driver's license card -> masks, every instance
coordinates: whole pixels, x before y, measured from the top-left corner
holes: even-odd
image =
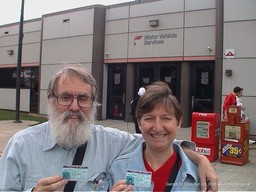
[[[151,185],[151,180],[152,174],[151,172],[143,171],[131,170],[127,170],[126,177],[126,182],[127,184],[131,184],[135,186],[142,187],[150,187]]]
[[[62,176],[65,180],[66,179],[70,181],[85,181],[87,177],[87,175],[88,167],[83,166],[71,165],[69,166],[63,166],[62,172]]]

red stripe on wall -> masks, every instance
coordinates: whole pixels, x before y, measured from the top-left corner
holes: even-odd
[[[39,66],[39,63],[37,62],[33,63],[23,63],[22,62],[21,67],[34,67]],[[17,64],[0,64],[0,68],[12,68],[17,67]]]
[[[104,63],[124,63],[141,62],[150,62],[173,61],[196,61],[194,60],[200,61],[204,61],[206,60],[211,61],[216,59],[215,56],[188,56],[184,57],[181,56],[177,57],[163,57],[145,58],[137,58],[121,59],[122,58],[114,59],[106,59],[105,58]]]

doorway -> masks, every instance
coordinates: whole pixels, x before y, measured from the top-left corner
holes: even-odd
[[[108,85],[107,106],[107,118],[110,119],[124,120],[125,116],[125,100],[126,80],[126,65],[118,64],[112,64],[108,66]]]
[[[191,111],[194,112],[201,112],[205,113],[209,112],[213,112],[213,107],[214,87],[214,62],[195,62],[197,63],[192,63],[191,76]]]
[[[134,93],[137,94],[139,88],[142,87],[146,86],[150,84],[155,81],[159,80],[164,82],[169,85],[169,86],[172,91],[173,95],[175,95],[179,101],[180,95],[180,78],[177,77],[180,77],[180,65],[176,63],[164,63],[158,64],[160,63],[150,64],[150,66],[147,62],[147,64],[141,64],[139,65],[135,68],[136,72],[136,78],[135,89]],[[136,96],[138,95],[134,95],[134,97]]]

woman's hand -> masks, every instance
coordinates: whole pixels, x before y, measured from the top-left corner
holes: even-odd
[[[126,181],[124,180],[120,180],[120,181],[114,184],[111,190],[111,191],[115,192],[113,191],[119,191],[117,192],[124,191],[132,191],[132,185],[130,185],[126,184]]]

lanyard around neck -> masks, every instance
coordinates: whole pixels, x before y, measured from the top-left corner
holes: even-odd
[[[87,147],[87,143],[86,143],[83,145],[78,147],[76,151],[75,157],[74,157],[72,165],[81,165],[83,161],[85,152]],[[69,181],[66,185],[64,189],[64,192],[70,192],[74,191],[75,185],[76,185],[76,181]]]

